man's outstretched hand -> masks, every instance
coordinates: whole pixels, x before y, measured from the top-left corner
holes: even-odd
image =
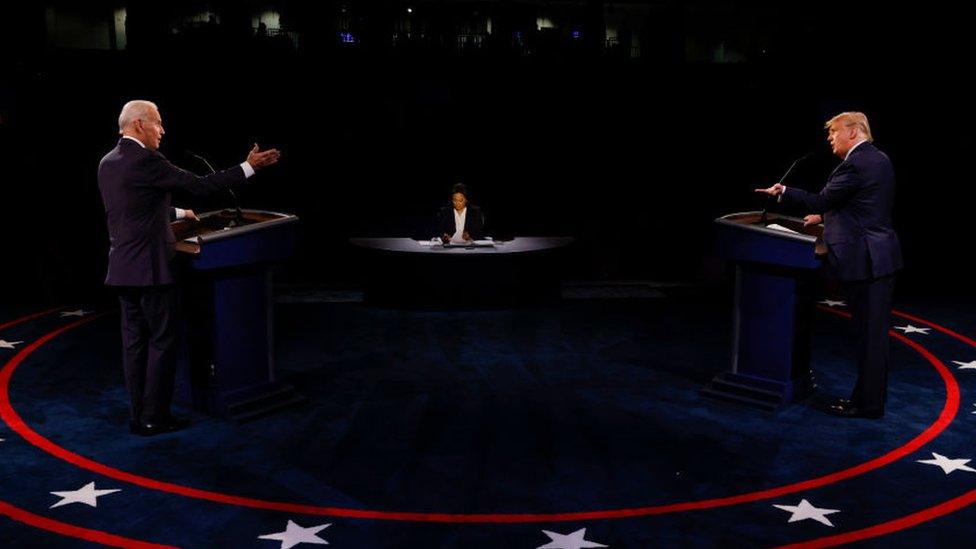
[[[276,149],[269,149],[261,152],[257,143],[255,143],[246,160],[251,167],[257,170],[277,163],[280,157],[280,152]]]
[[[822,216],[818,214],[809,214],[804,217],[804,226],[808,226],[822,224],[823,220]]]
[[[772,186],[764,189],[755,189],[755,192],[759,193],[763,193],[773,197],[776,197],[784,192],[785,186],[779,183],[777,183]]]

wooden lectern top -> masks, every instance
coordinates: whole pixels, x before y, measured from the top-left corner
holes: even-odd
[[[761,212],[744,212],[726,215],[715,221],[749,227],[761,232],[789,237],[795,235],[805,240],[812,236],[815,240],[815,254],[824,255],[828,252],[822,237],[824,228],[822,224],[804,226],[803,219],[772,213],[767,213],[765,221],[763,221]]]
[[[237,236],[251,232],[262,230],[270,226],[286,223],[297,222],[298,218],[293,215],[266,211],[252,210],[226,210],[208,212],[200,215],[200,221],[184,219],[172,222],[171,225],[176,241],[175,247],[177,251],[195,256],[199,255],[203,244],[214,241]]]

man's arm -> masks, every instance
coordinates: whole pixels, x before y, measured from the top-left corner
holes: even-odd
[[[273,149],[261,152],[255,144],[246,161],[240,165],[205,176],[199,176],[178,167],[169,162],[163,155],[156,153],[147,156],[140,167],[147,175],[149,184],[168,190],[182,189],[194,194],[211,194],[225,189],[244,180],[253,175],[253,171],[275,164],[280,156],[279,150]]]
[[[764,189],[755,189],[756,192],[767,194],[774,197],[779,197],[779,201],[801,206],[806,210],[820,214],[827,211],[837,209],[846,203],[858,190],[862,184],[862,179],[853,165],[848,163],[839,166],[820,193],[812,193],[792,187],[787,187],[779,183]]]
[[[789,204],[802,206],[805,210],[819,214],[839,208],[849,201],[862,185],[862,179],[853,164],[848,163],[839,167],[829,180],[827,184],[819,193],[815,194],[791,187],[786,187],[782,193],[783,201]]]
[[[174,165],[160,154],[150,154],[140,163],[139,170],[146,175],[146,183],[151,186],[171,191],[179,189],[198,195],[211,194],[223,190],[236,183],[243,182],[246,178],[243,168],[237,166],[205,176],[199,176]]]

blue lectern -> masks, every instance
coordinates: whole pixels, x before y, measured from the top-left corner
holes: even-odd
[[[733,346],[731,370],[715,377],[701,392],[706,395],[773,409],[804,396],[814,388],[810,365],[810,326],[814,301],[814,274],[821,264],[822,246],[817,243],[823,226],[804,227],[801,219],[772,214],[765,216],[759,212],[747,212],[727,215],[716,219],[717,247],[719,254],[735,266],[735,281],[732,336]]]
[[[202,215],[199,222],[179,221],[173,224],[177,250],[188,256],[189,282],[186,286],[185,307],[187,314],[187,367],[181,371],[178,395],[198,410],[224,417],[246,420],[304,400],[292,387],[276,380],[274,351],[272,277],[272,266],[293,254],[297,238],[297,217],[293,215],[253,210],[226,210]]]

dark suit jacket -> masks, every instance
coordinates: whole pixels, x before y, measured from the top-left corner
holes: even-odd
[[[895,181],[892,165],[888,157],[871,143],[865,142],[854,149],[846,159],[832,173],[823,189],[817,195],[790,186],[782,196],[784,202],[802,206],[807,212],[824,214],[823,238],[828,250],[827,264],[829,276],[841,280],[864,280],[889,275],[902,268],[903,262],[899,240],[892,226],[892,215]]]
[[[472,239],[481,239],[484,235],[484,217],[479,207],[468,204],[465,216],[465,225],[464,230],[468,232]],[[440,211],[438,215],[438,236],[445,233],[452,236],[456,231],[456,226],[453,206],[445,206]]]
[[[175,241],[169,222],[172,211],[170,204],[171,190],[182,189],[198,195],[218,191],[245,180],[243,169],[238,166],[205,177],[201,177],[174,166],[160,153],[143,148],[134,140],[123,138],[115,148],[102,158],[98,170],[98,183],[105,209],[110,243],[108,269],[105,284],[115,286],[149,286],[171,284],[176,282],[172,262],[175,255],[174,245]]]

